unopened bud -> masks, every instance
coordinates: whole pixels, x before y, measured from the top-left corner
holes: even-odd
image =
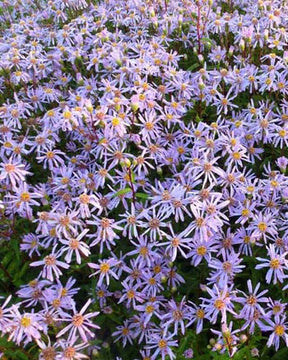
[[[225,337],[229,337],[231,334],[231,333],[226,323],[223,323],[221,326],[221,328],[222,332]]]
[[[243,334],[241,334],[239,340],[240,338],[240,341],[242,344],[246,342],[248,339],[247,335]]]
[[[214,338],[212,338],[209,340],[209,344],[213,346],[215,345],[216,341]]]
[[[220,343],[216,343],[214,347],[216,351],[218,351],[222,350],[222,345]]]
[[[131,161],[127,158],[126,158],[124,159],[120,162],[120,165],[123,167],[130,167],[131,165]],[[133,162],[134,164],[134,159]],[[137,162],[136,163],[137,165]]]
[[[204,62],[204,58],[202,54],[199,54],[198,57],[200,63],[203,64]]]
[[[121,67],[122,66],[122,62],[121,59],[117,59],[116,62],[117,65]]]
[[[239,48],[240,46],[241,51],[244,51],[245,47],[245,43],[243,39],[241,39],[239,43]]]
[[[161,278],[161,283],[163,284],[167,282],[167,277],[163,275]]]

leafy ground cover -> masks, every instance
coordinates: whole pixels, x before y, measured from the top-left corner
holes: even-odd
[[[3,359],[40,359],[44,360],[101,359],[125,360],[244,359],[281,360],[288,356],[287,290],[288,262],[287,258],[288,240],[288,56],[287,43],[288,5],[286,0],[263,1],[247,0],[124,0],[88,1],[84,0],[28,1],[1,1],[0,33],[0,144],[0,294],[0,353]]]

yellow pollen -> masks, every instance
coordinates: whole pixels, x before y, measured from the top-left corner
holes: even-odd
[[[10,173],[14,172],[16,168],[14,164],[6,164],[4,167],[6,172],[9,173]]]
[[[78,249],[79,247],[79,240],[75,239],[70,239],[69,243],[69,247],[74,250]]]
[[[48,255],[47,257],[46,255],[44,262],[45,260],[45,265],[50,266],[51,266],[55,265],[56,261],[56,258],[54,256],[50,255]]]
[[[21,326],[22,326],[26,328],[30,326],[31,324],[31,319],[29,317],[25,317],[25,315],[21,320]]]
[[[145,257],[146,256],[148,255],[148,251],[147,247],[141,247],[139,251],[139,253],[140,255]]]
[[[258,225],[258,229],[262,232],[266,232],[267,228],[267,224],[263,222],[260,222]]]
[[[81,204],[88,204],[90,200],[90,199],[89,195],[85,194],[81,194],[79,197],[79,200]]]
[[[154,124],[151,122],[146,122],[145,124],[145,128],[149,131],[150,131],[154,128]]]
[[[225,306],[225,304],[223,300],[219,299],[217,299],[214,303],[214,307],[218,310],[222,310]]]
[[[199,309],[196,311],[196,315],[199,319],[203,319],[205,315],[205,313],[203,309]]]
[[[204,256],[207,252],[207,248],[204,246],[199,246],[197,249],[197,255]]]
[[[251,305],[255,305],[257,302],[257,300],[255,296],[252,295],[248,297],[247,300],[247,304]]]
[[[273,269],[279,269],[280,265],[280,263],[279,259],[275,258],[271,260],[270,263],[270,267]]]
[[[102,218],[100,223],[103,228],[105,229],[110,227],[110,220],[107,218]]]
[[[83,324],[84,320],[84,318],[81,314],[78,314],[74,315],[72,319],[72,323],[75,327],[79,327]]]
[[[127,291],[127,298],[130,299],[134,298],[135,297],[135,293],[134,290],[131,289]]]
[[[30,194],[27,192],[23,192],[20,197],[20,200],[23,202],[28,202],[30,199]]]
[[[167,344],[167,342],[163,339],[161,339],[158,343],[159,348],[162,349],[166,348]]]
[[[248,217],[250,213],[249,209],[246,208],[241,211],[241,215],[245,217]]]
[[[283,336],[285,332],[285,329],[283,325],[276,325],[274,329],[275,334],[278,336]]]
[[[101,264],[100,267],[100,271],[101,273],[105,273],[105,274],[109,271],[110,267],[111,266],[107,263],[105,262]],[[103,230],[101,233],[102,236],[103,232]]]
[[[241,158],[241,153],[239,152],[233,152],[232,155],[233,159],[236,160],[240,160]]]
[[[69,347],[65,349],[64,353],[64,357],[67,358],[73,359],[76,352],[74,348],[73,347]]]
[[[46,154],[46,158],[49,159],[53,159],[55,155],[53,151],[48,151]]]
[[[149,314],[155,311],[153,310],[155,309],[153,305],[147,305],[145,311],[145,312]]]

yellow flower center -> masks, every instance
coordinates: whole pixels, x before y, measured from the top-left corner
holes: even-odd
[[[273,269],[278,269],[280,267],[280,263],[279,259],[274,258],[274,260],[273,258],[270,262],[270,267]]]
[[[258,224],[258,228],[261,232],[265,232],[267,229],[267,224],[265,222],[261,222]]]
[[[24,316],[21,320],[21,326],[25,327],[26,328],[30,326],[31,324],[31,319],[28,317]]]
[[[28,202],[30,199],[30,194],[27,192],[23,192],[20,197],[21,201],[24,202]]]
[[[207,248],[204,246],[199,246],[197,249],[197,255],[204,256],[207,252]]]
[[[163,339],[161,339],[158,343],[159,348],[162,349],[166,348],[167,344],[167,342]]]
[[[110,265],[106,262],[102,262],[104,263],[101,263],[100,267],[100,271],[101,273],[105,273],[106,274],[110,269]]]
[[[279,336],[283,336],[285,332],[285,329],[283,325],[276,325],[274,329],[276,335]]]
[[[78,314],[74,315],[72,319],[72,323],[75,327],[79,327],[83,324],[84,320],[84,318],[81,314]]]

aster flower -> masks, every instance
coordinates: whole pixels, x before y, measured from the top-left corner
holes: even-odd
[[[41,332],[42,328],[39,322],[39,316],[35,314],[31,313],[27,313],[21,314],[19,311],[17,306],[12,305],[12,311],[13,317],[11,320],[13,326],[13,330],[9,333],[9,340],[14,340],[19,346],[22,341],[25,343],[31,342],[34,339],[40,339],[41,335],[40,330]]]
[[[202,307],[204,310],[207,318],[211,321],[212,324],[216,322],[219,313],[221,313],[221,322],[226,322],[227,316],[227,311],[235,315],[234,306],[231,300],[234,296],[231,297],[226,283],[222,289],[217,287],[215,284],[212,289],[206,287],[206,290],[211,297],[210,299],[204,298],[200,299],[203,300]]]
[[[286,317],[282,316],[281,318],[277,318],[274,322],[270,319],[266,319],[267,324],[269,325],[262,326],[262,330],[268,332],[273,331],[270,335],[267,344],[268,348],[269,347],[273,345],[275,346],[276,352],[279,348],[280,344],[280,338],[282,338],[285,342],[287,347],[288,345],[288,334],[286,333],[287,329]]]
[[[12,186],[15,187],[25,180],[25,176],[27,175],[31,175],[31,173],[26,170],[25,169],[25,165],[21,162],[19,158],[13,158],[13,157],[9,159],[2,158],[2,162],[0,164],[0,180],[5,180],[7,184],[11,181]]]
[[[171,347],[175,347],[179,346],[177,340],[173,340],[173,335],[169,334],[165,335],[167,336],[162,336],[157,334],[153,334],[147,343],[147,344],[146,348],[149,349],[153,350],[152,356],[152,360],[156,360],[158,355],[160,355],[162,360],[164,360],[166,356],[167,355],[168,355],[170,359],[175,359],[175,355],[172,350]]]
[[[92,338],[96,335],[90,330],[90,328],[95,329],[99,329],[98,325],[93,324],[90,319],[98,315],[100,312],[94,312],[86,314],[85,313],[92,301],[90,298],[78,313],[74,306],[73,309],[73,315],[68,314],[64,314],[64,317],[60,320],[65,321],[70,323],[60,331],[57,335],[57,337],[60,337],[69,331],[68,338],[68,342],[75,338],[76,334],[80,333],[79,334],[84,343],[88,341],[88,337]]]
[[[269,298],[262,296],[268,292],[268,290],[264,290],[257,294],[258,291],[260,287],[260,283],[257,284],[254,290],[253,291],[251,279],[247,281],[247,285],[249,292],[248,296],[243,292],[244,297],[239,297],[238,295],[235,299],[236,302],[238,302],[243,305],[243,307],[240,312],[239,317],[247,319],[254,315],[255,309],[263,314],[265,314],[265,312],[263,308],[260,304],[261,303],[267,304],[269,300],[267,299]]]
[[[269,259],[257,257],[256,259],[261,262],[260,264],[256,265],[256,269],[269,268],[269,270],[267,271],[265,279],[268,284],[271,283],[273,276],[273,284],[276,284],[278,280],[282,284],[284,280],[284,270],[287,266],[287,261],[285,257],[287,253],[287,252],[284,253],[280,255],[277,252],[274,245],[270,244],[269,247],[265,247],[268,251],[268,256],[271,258]]]
[[[90,254],[89,245],[82,241],[80,240],[87,234],[89,230],[85,228],[77,237],[69,238],[68,240],[64,239],[60,239],[61,243],[67,246],[63,246],[62,250],[62,254],[63,253],[67,251],[66,257],[65,255],[65,260],[68,264],[71,263],[72,257],[74,253],[76,256],[76,261],[79,265],[80,264],[83,256],[87,258]]]
[[[61,261],[57,259],[61,256],[61,252],[56,252],[56,247],[54,247],[51,254],[47,255],[43,260],[37,261],[31,263],[30,266],[34,267],[39,266],[43,266],[43,268],[40,274],[43,278],[47,278],[48,280],[53,281],[54,277],[59,278],[62,274],[62,270],[61,272],[60,268],[67,269],[69,268],[69,264],[67,264],[62,261]]]
[[[119,263],[119,261],[114,258],[109,258],[111,259],[104,260],[100,260],[99,266],[98,264],[88,263],[88,266],[93,269],[97,269],[95,270],[97,271],[90,275],[91,276],[98,274],[100,275],[97,284],[97,286],[101,286],[104,279],[104,277],[108,286],[110,281],[109,275],[110,276],[111,276],[118,280],[118,277],[115,272],[112,268],[113,267]]]

